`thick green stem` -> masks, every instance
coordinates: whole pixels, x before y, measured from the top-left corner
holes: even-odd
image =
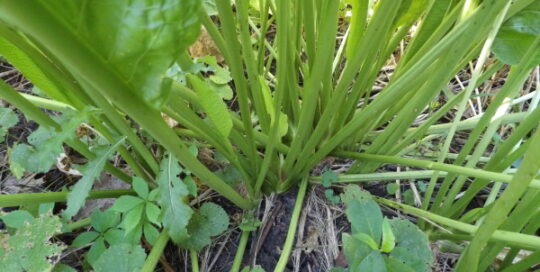
[[[48,192],[46,193],[26,193],[6,195],[0,195],[0,207],[5,207],[18,206],[30,204],[35,204],[51,202],[65,202],[67,198],[68,192]],[[130,189],[117,189],[115,190],[104,190],[90,191],[87,199],[115,198],[125,195],[135,195],[134,191]]]
[[[166,246],[169,239],[169,237],[166,231],[162,231],[158,238],[154,244],[151,251],[148,256],[143,266],[140,271],[141,272],[153,272],[162,253]]]
[[[473,177],[481,178],[506,183],[510,183],[514,176],[501,173],[493,172],[448,164],[414,159],[391,156],[367,154],[363,153],[347,152],[336,152],[335,154],[339,156],[353,159],[375,161],[385,163],[391,163],[402,164],[410,166],[420,167],[452,173]],[[540,180],[533,179],[529,186],[531,188],[536,188],[540,189]]]
[[[423,218],[445,226],[450,227],[459,231],[474,235],[479,228],[476,226],[451,219],[414,207],[378,197],[374,197],[376,201],[386,205]],[[540,249],[540,237],[513,232],[500,230],[497,230],[491,235],[490,240],[494,241],[503,242],[507,244],[516,246],[527,249]]]
[[[300,215],[302,208],[304,198],[306,193],[308,183],[308,179],[307,177],[302,180],[300,185],[292,215],[288,230],[286,239],[280,257],[276,266],[273,272],[284,272],[291,253],[293,244],[296,237],[296,232],[298,227],[298,223]]]
[[[193,250],[190,250],[190,256],[191,262],[192,272],[199,272],[199,268],[198,259],[197,251]]]
[[[240,240],[235,257],[233,263],[231,270],[232,272],[236,272],[240,271],[245,250],[247,243],[249,239],[249,235],[251,231],[244,231],[246,230],[242,231],[242,232]]]
[[[391,172],[372,173],[364,174],[357,174],[339,175],[337,182],[342,183],[347,183],[351,182],[353,183],[375,181],[390,181],[398,179],[408,180],[409,179],[426,179],[431,177],[435,171],[431,170],[421,170],[417,171]],[[321,182],[323,178],[319,176],[309,178],[313,181]],[[446,174],[446,171],[440,174],[443,178]]]

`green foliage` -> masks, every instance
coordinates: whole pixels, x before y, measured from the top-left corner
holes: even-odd
[[[9,155],[10,169],[19,179],[25,171],[40,172],[46,172],[55,162],[59,154],[63,152],[63,142],[75,138],[75,130],[87,117],[88,111],[78,112],[79,113],[70,112],[66,112],[62,117],[58,118],[63,130],[59,131],[49,127],[41,126],[28,137],[28,144],[17,144],[10,150]]]
[[[239,228],[243,231],[249,231],[247,232],[255,231],[262,223],[261,221],[254,217],[253,213],[247,213],[243,218],[241,224],[240,222]]]
[[[200,1],[190,0],[175,1],[168,0],[156,5],[154,1],[140,0],[127,2],[123,1],[91,2],[90,3],[65,1],[40,1],[43,5],[57,16],[89,47],[96,51],[102,62],[106,62],[110,69],[114,69],[126,82],[133,86],[137,86],[141,92],[133,95],[141,95],[151,104],[155,106],[161,105],[166,98],[168,89],[162,79],[162,75],[186,47],[195,40],[199,32],[198,13],[200,6]]]
[[[0,216],[0,218],[8,228],[18,228],[22,227],[25,223],[33,222],[34,218],[28,211],[22,210],[17,210]]]
[[[3,143],[9,128],[10,128],[17,124],[19,120],[15,112],[8,108],[0,107],[0,143]]]
[[[93,266],[95,272],[100,272],[117,271],[122,272],[133,272],[140,271],[140,269],[143,265],[146,257],[144,250],[140,245],[124,244],[117,244],[119,245],[114,245],[107,249],[95,263]]]
[[[536,0],[527,7],[507,20],[502,26],[493,45],[492,50],[496,57],[507,64],[517,64],[523,57],[526,51],[533,45],[534,41],[540,37],[540,0]],[[533,66],[540,63],[540,45],[536,44],[536,50],[535,59],[531,65]]]
[[[19,272],[28,271],[47,271],[52,269],[54,264],[59,260],[59,256],[64,247],[60,244],[55,243],[51,243],[50,239],[55,235],[59,233],[62,225],[59,218],[49,214],[34,219],[19,226],[14,235],[3,234],[0,240],[0,271],[7,271]]]
[[[195,213],[193,215],[187,227],[189,237],[181,242],[180,245],[188,249],[199,251],[207,245],[211,243],[211,237],[219,235],[227,229],[229,225],[229,218],[227,214],[223,209],[223,208],[216,204],[207,202],[203,204],[199,210]]]
[[[322,175],[322,185],[325,187],[330,187],[332,183],[333,183],[337,182],[339,177],[337,173],[333,171],[329,170],[327,171],[325,171]]]
[[[125,238],[125,232],[119,228],[120,218],[119,214],[111,209],[103,211],[96,209],[92,212],[91,219],[91,224],[93,231],[84,232],[78,235],[72,243],[71,247],[82,247],[92,243],[92,244],[89,250],[86,254],[86,260],[89,264],[93,265],[107,249],[107,246],[128,242]]]
[[[127,135],[127,144],[118,148],[122,170],[108,163],[105,169],[127,181],[123,162],[138,176],[158,185],[154,192],[138,180],[132,185],[138,197],[121,197],[114,208],[122,212],[122,223],[106,230],[97,226],[77,239],[77,245],[92,244],[86,260],[93,266],[97,261],[101,270],[110,270],[111,258],[102,253],[113,248],[125,256],[139,256],[138,249],[120,244],[138,244],[142,234],[150,241],[157,239],[160,226],[176,242],[198,250],[228,226],[225,213],[211,204],[204,204],[196,214],[188,205],[191,195],[197,195],[197,187],[190,174],[246,211],[256,206],[263,193],[283,192],[305,179],[328,155],[358,159],[350,173],[373,174],[384,163],[395,163],[446,171],[442,184],[435,175],[425,189],[422,210],[402,204],[394,206],[437,218],[453,228],[475,235],[462,266],[488,266],[506,243],[537,247],[539,243],[524,226],[533,219],[537,199],[523,182],[512,182],[511,174],[502,174],[516,159],[538,151],[539,143],[528,140],[540,116],[533,110],[535,98],[525,106],[515,105],[511,110],[532,109],[518,113],[511,130],[503,130],[493,146],[493,136],[502,122],[495,115],[508,99],[516,98],[539,57],[530,44],[538,44],[538,0],[494,1],[390,1],[214,1],[178,0],[89,1],[0,1],[0,53],[23,72],[51,100],[22,95],[1,82],[0,95],[41,126],[26,144],[18,144],[10,152],[10,167],[19,178],[26,171],[47,171],[65,143],[94,162],[93,144],[72,137],[77,117],[53,124],[40,108],[72,108],[81,115],[88,104],[104,112],[87,118],[92,130],[111,142],[118,135]],[[343,235],[343,245],[352,270],[426,271],[428,261],[415,255],[426,250],[426,238],[407,221],[385,219],[364,191],[349,189],[342,195],[354,232]],[[416,159],[410,148],[431,146],[422,142],[446,137],[449,144],[454,134],[443,134],[436,124],[456,108],[462,113],[472,91],[503,67],[500,62],[487,61],[490,49],[501,60],[512,65],[501,89],[485,100],[478,95],[481,117],[465,120],[456,114],[456,129],[473,128],[469,138],[454,158],[444,149],[437,163],[433,158]],[[185,50],[200,30],[199,18],[225,59],[223,65],[210,56],[192,60]],[[237,173],[214,173],[214,167],[201,163],[188,147],[193,140],[220,152]],[[490,185],[493,176],[510,183],[502,198],[493,190],[493,208],[483,207],[479,213],[462,216],[474,197]],[[66,216],[71,217],[83,203],[101,166],[88,171],[70,194]],[[469,62],[476,65],[465,91],[454,94],[448,85]],[[159,258],[163,238],[157,240],[150,262]],[[477,159],[488,151],[495,155],[484,164]],[[332,203],[339,199],[330,188],[324,193]],[[413,203],[412,190],[403,192],[405,203]],[[162,112],[179,124],[173,127],[164,122]],[[248,219],[243,229],[257,228],[257,221]],[[27,217],[21,214],[11,219],[15,227]],[[509,231],[503,236],[492,235],[499,227]],[[351,3],[353,17],[342,20]],[[37,205],[29,203],[27,209],[35,214]],[[327,177],[322,181],[328,188],[333,182]],[[159,167],[155,159],[166,153]],[[467,187],[469,174],[477,178]],[[537,175],[522,171],[518,177]],[[422,228],[431,227],[421,220]],[[507,75],[505,67],[498,75]],[[236,188],[245,188],[246,196]],[[497,35],[500,22],[505,23]],[[230,179],[243,184],[227,183]],[[387,188],[390,193],[400,188]]]
[[[364,194],[359,193],[357,186],[348,186],[342,197],[347,206],[346,213],[352,227],[352,235],[344,233],[342,237],[344,252],[349,265],[349,271],[431,271],[430,266],[433,260],[432,254],[427,237],[422,231],[408,220],[396,218],[389,220],[383,216],[377,203]]]
[[[221,134],[221,135],[228,138],[233,125],[231,117],[227,109],[227,107],[220,95],[215,91],[205,82],[195,76],[188,75],[189,82],[191,83],[196,91],[201,103],[202,107],[206,113],[213,124]]]
[[[77,213],[84,204],[89,192],[93,186],[93,182],[99,177],[106,163],[109,158],[123,142],[125,138],[122,138],[112,145],[98,148],[95,151],[97,155],[95,159],[83,166],[78,170],[84,175],[73,187],[67,198],[67,208],[62,214],[69,219]]]
[[[123,214],[122,225],[127,237],[134,243],[138,243],[138,242],[143,234],[146,239],[150,244],[154,244],[157,239],[159,232],[156,227],[162,226],[158,219],[161,213],[161,210],[155,203],[158,193],[157,189],[149,191],[148,184],[142,179],[138,177],[133,178],[132,186],[138,196],[125,195],[117,199],[111,209]]]
[[[162,223],[165,229],[173,241],[177,243],[187,238],[188,233],[186,228],[193,213],[192,209],[186,203],[186,197],[188,196],[189,192],[186,186],[178,176],[183,171],[176,159],[170,155],[166,155],[160,164],[160,171],[156,181],[159,185],[158,192],[158,202],[163,210]]]

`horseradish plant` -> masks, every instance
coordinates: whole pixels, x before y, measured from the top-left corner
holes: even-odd
[[[93,230],[76,245],[99,242],[100,248],[87,253],[87,263],[97,270],[106,270],[115,257],[106,253],[123,254],[138,261],[129,264],[151,272],[169,239],[191,250],[194,269],[197,269],[196,251],[209,242],[209,237],[220,233],[229,224],[222,209],[213,204],[204,204],[196,211],[188,205],[190,198],[198,193],[192,176],[246,211],[246,218],[253,219],[253,210],[264,193],[283,192],[300,183],[300,189],[292,217],[289,233],[275,271],[283,271],[290,254],[311,169],[329,155],[357,160],[347,175],[339,176],[336,182],[386,179],[385,173],[373,173],[382,163],[400,164],[433,170],[420,209],[377,197],[377,201],[426,219],[418,222],[432,239],[468,241],[456,269],[459,271],[484,271],[504,247],[510,250],[500,267],[512,270],[530,266],[539,255],[540,239],[533,234],[538,229],[539,180],[535,179],[540,166],[540,136],[536,131],[540,110],[535,109],[539,96],[534,96],[524,111],[505,115],[536,64],[539,64],[539,0],[383,1],[352,0],[350,21],[344,35],[337,32],[343,13],[341,1],[317,0],[271,1],[215,1],[215,10],[207,13],[198,0],[155,1],[0,1],[0,54],[26,75],[40,92],[33,95],[20,93],[0,82],[0,96],[41,126],[25,144],[18,144],[10,150],[10,167],[17,176],[27,171],[47,172],[59,153],[63,152],[63,142],[90,160],[79,170],[84,175],[68,192],[0,195],[1,206],[19,206],[34,211],[41,203],[67,201],[67,207],[61,214],[67,228],[74,229],[91,224]],[[510,66],[505,84],[493,95],[486,110],[477,118],[461,121],[464,111],[474,90],[494,74]],[[198,160],[190,146],[193,141],[209,146],[223,157],[239,175],[235,187]],[[191,59],[185,48],[195,40],[201,24],[210,34],[224,59],[223,67],[215,59]],[[69,222],[89,198],[119,197],[106,219],[92,218]],[[92,191],[92,184],[103,169],[130,184],[133,181],[133,190]],[[475,67],[465,89],[455,95],[446,86],[470,62]],[[443,143],[435,159],[416,156],[415,147],[436,138]],[[257,228],[246,219],[232,270],[239,272],[249,232]],[[457,130],[473,129],[458,155],[448,151]],[[388,82],[382,89],[373,87],[382,69],[391,60],[396,64]],[[492,190],[486,205],[470,211],[465,208],[484,189]],[[74,130],[83,122],[102,140],[82,141]],[[515,128],[494,147],[489,145],[502,124],[515,123]],[[146,253],[132,242],[142,236],[154,245],[145,262],[139,262]],[[129,167],[129,174],[107,160],[116,152]],[[443,116],[457,108],[453,122],[444,125],[434,125]],[[523,248],[534,253],[514,264],[513,259]],[[38,108],[46,108],[64,113],[60,117],[51,118]],[[447,102],[431,109],[432,101],[442,94]],[[120,238],[107,238],[108,229],[120,229]],[[404,172],[393,178],[413,178],[421,173]],[[431,114],[418,126],[415,121],[427,109]],[[488,146],[492,151],[486,162],[479,163]],[[522,158],[514,175],[507,170]],[[232,86],[235,98],[225,102]],[[103,252],[99,257],[90,257],[90,252]],[[2,132],[14,121],[2,123]],[[491,51],[499,60],[490,61]]]

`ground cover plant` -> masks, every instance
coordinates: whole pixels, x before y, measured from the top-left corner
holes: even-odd
[[[14,108],[39,126],[26,139],[9,145],[9,170],[19,179],[30,173],[46,173],[55,165],[79,180],[53,192],[0,194],[0,207],[14,207],[0,216],[5,228],[0,249],[1,271],[74,270],[62,262],[63,252],[84,247],[84,257],[76,269],[103,271],[153,271],[161,260],[160,269],[166,270],[162,255],[169,241],[189,251],[191,270],[199,271],[199,252],[230,227],[232,221],[223,207],[205,199],[211,190],[243,211],[236,225],[242,232],[228,270],[235,271],[262,271],[245,259],[245,252],[261,222],[256,208],[267,195],[297,191],[284,243],[273,271],[287,271],[309,184],[322,183],[328,203],[345,204],[352,235],[343,234],[343,249],[350,271],[431,271],[431,255],[407,255],[413,249],[431,254],[427,243],[442,241],[458,249],[460,258],[454,265],[455,271],[523,271],[534,267],[540,258],[539,217],[540,119],[537,66],[540,61],[540,0],[497,1],[493,0],[391,0],[201,1],[194,0],[30,1],[0,0],[0,54],[34,84],[31,92],[21,92],[0,81],[0,97],[9,105],[0,110],[0,137],[4,138],[19,120]],[[411,183],[402,202],[400,185],[389,185],[387,190],[397,198],[372,196],[352,186],[342,193],[339,184],[359,182],[428,179],[426,183]],[[92,190],[104,171],[130,185],[127,189]],[[202,33],[215,44],[217,54],[196,55],[190,47]],[[115,198],[114,204],[106,210],[94,209],[88,216],[79,216],[89,199]],[[317,171],[330,157],[355,162],[343,172]],[[413,216],[416,225],[402,218],[384,218],[376,203]],[[82,162],[63,163],[68,150],[85,158]],[[388,165],[400,165],[408,170],[395,172],[378,171]],[[68,245],[59,237],[71,233],[76,237]],[[462,85],[458,92],[448,87],[453,81]],[[467,72],[466,82],[458,75]]]

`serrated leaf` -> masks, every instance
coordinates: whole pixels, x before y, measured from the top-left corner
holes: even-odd
[[[125,138],[122,138],[110,147],[102,148],[98,148],[96,151],[97,155],[95,159],[90,161],[79,170],[84,176],[73,186],[72,190],[67,197],[67,207],[63,214],[65,217],[70,218],[76,214],[84,204],[87,197],[93,185],[94,180],[98,178],[108,159],[123,142]]]
[[[192,250],[199,251],[207,245],[211,243],[211,237],[219,235],[228,228],[229,222],[229,218],[226,212],[219,205],[212,203],[204,203],[196,214],[194,214],[188,226],[190,237],[182,242],[181,246]]]
[[[99,232],[105,232],[107,229],[112,228],[118,225],[120,221],[120,217],[118,213],[110,209],[106,210],[107,211],[102,211],[99,209],[94,209],[91,215],[91,224],[94,229]]]
[[[233,91],[229,85],[227,84],[220,85],[212,82],[210,82],[210,85],[212,85],[213,89],[217,92],[222,99],[226,100],[230,100],[232,99],[234,95]]]
[[[147,202],[145,206],[145,213],[148,220],[149,221],[157,225],[160,225],[160,223],[158,219],[161,213],[161,209],[156,205],[152,203]]]
[[[370,200],[372,199],[371,195],[367,192],[362,190],[359,186],[355,185],[347,185],[344,190],[343,194],[341,194],[341,198],[344,203],[346,204],[354,200],[361,202],[365,202]]]
[[[162,88],[163,82],[162,76],[184,50],[197,38],[200,27],[198,17],[201,6],[200,1],[192,0],[166,0],[158,2],[147,0],[119,1],[82,1],[61,0],[57,1],[39,1],[44,5],[58,18],[89,48],[124,82],[131,85],[135,95],[140,96],[157,109],[165,100],[167,95],[166,88]]]
[[[132,187],[137,194],[139,196],[144,199],[146,199],[148,196],[149,190],[148,185],[145,180],[139,177],[133,177]]]
[[[148,199],[150,201],[155,201],[159,195],[159,190],[157,189],[152,190],[149,194]]]
[[[64,113],[64,119],[69,119],[62,124],[62,130],[58,131],[47,127],[41,126],[28,137],[28,142],[31,146],[24,144],[18,144],[12,149],[9,155],[10,162],[13,166],[12,170],[14,174],[20,176],[25,170],[35,172],[47,172],[53,164],[56,163],[56,159],[63,150],[63,143],[67,140],[75,137],[75,130],[81,122],[85,120],[90,110],[88,109],[78,113],[68,112]]]
[[[125,242],[125,234],[123,230],[117,229],[110,229],[106,231],[104,235],[105,241],[112,245],[113,244],[118,244],[124,242]]]
[[[8,108],[0,107],[0,143],[4,142],[4,137],[6,136],[8,129],[12,127],[18,123],[18,118],[16,114],[10,109]]]
[[[0,216],[0,218],[7,227],[12,228],[18,228],[22,227],[25,223],[29,223],[33,221],[34,217],[28,211],[22,210],[17,210]]]
[[[391,226],[387,218],[385,217],[383,221],[382,228],[382,241],[380,249],[383,252],[388,253],[392,251],[394,249],[395,245],[395,237],[392,230]]]
[[[143,230],[144,236],[148,242],[152,245],[153,245],[158,238],[159,234],[159,232],[156,227],[155,227],[149,223],[145,223],[143,227]]]
[[[381,241],[383,216],[378,205],[372,200],[361,202],[357,200],[352,200],[347,203],[347,207],[346,211],[347,217],[351,223],[352,231],[353,235],[357,233],[364,233],[370,236],[377,244]]]
[[[163,216],[162,222],[165,229],[173,241],[177,243],[186,238],[188,234],[186,228],[193,212],[191,208],[184,201],[184,199],[189,193],[186,186],[178,177],[182,170],[176,159],[168,153],[160,164],[160,171],[156,180],[159,185],[159,195],[158,202],[162,208]]]
[[[96,239],[99,235],[99,233],[94,231],[88,231],[90,232],[85,232],[78,235],[74,240],[71,245],[73,247],[82,247],[90,243]]]
[[[411,267],[416,271],[430,271],[430,267],[433,260],[432,252],[429,246],[429,242],[427,236],[414,224],[407,220],[395,218],[389,221],[396,239],[396,247],[391,251],[390,256],[398,260]]]
[[[144,211],[145,205],[142,203],[137,205],[132,209],[126,213],[122,222],[124,228],[126,232],[129,232],[139,225],[142,220],[143,220],[142,216]]]
[[[142,236],[142,227],[143,225],[141,221],[140,223],[135,226],[132,230],[128,232],[126,230],[125,234],[123,238],[123,243],[125,243],[134,244],[132,245],[140,244],[140,240]]]
[[[205,82],[193,75],[186,75],[195,90],[199,99],[199,101],[204,111],[207,115],[211,122],[224,137],[228,137],[233,126],[232,119],[230,115],[226,105],[221,97]]]
[[[103,253],[97,261],[93,265],[94,270],[97,272],[107,272],[111,271],[120,272],[135,272],[140,270],[143,265],[146,258],[146,254],[143,248],[139,245],[120,244],[118,245],[113,245]]]
[[[48,271],[52,269],[55,263],[54,262],[59,260],[58,256],[62,251],[64,246],[59,244],[51,243],[50,240],[55,234],[60,233],[62,224],[58,217],[47,215],[34,219],[31,224],[25,224],[17,229],[16,233],[12,236],[5,234],[0,238],[0,271],[20,272],[27,271]]]
[[[325,187],[330,187],[332,183],[335,183],[339,178],[338,174],[336,172],[329,170],[323,173],[321,177],[322,177],[322,185]]]
[[[95,263],[103,253],[106,249],[105,241],[103,237],[99,237],[101,238],[96,239],[93,244],[90,248],[86,255],[86,261],[91,265]]]
[[[124,213],[129,211],[144,202],[144,199],[138,197],[127,195],[123,196],[122,196],[116,200],[111,208],[112,210]]]

